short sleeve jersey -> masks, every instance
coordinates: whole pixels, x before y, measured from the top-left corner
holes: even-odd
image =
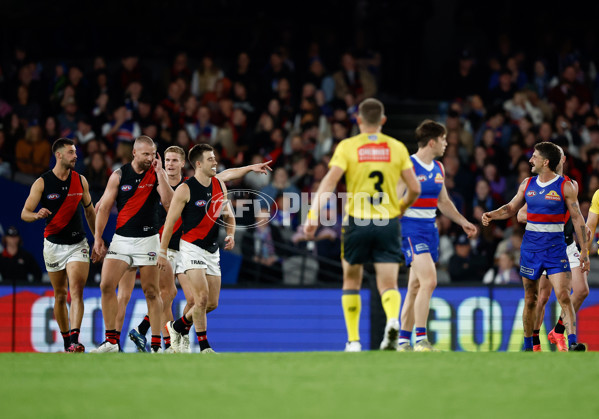
[[[337,166],[344,171],[348,194],[348,199],[346,205],[346,213],[354,218],[367,219],[387,219],[399,216],[399,202],[396,188],[402,171],[413,167],[408,151],[403,143],[382,133],[364,133],[345,139],[339,143],[330,162],[328,167]]]
[[[589,211],[599,215],[599,190],[596,190],[592,198],[591,205]]]

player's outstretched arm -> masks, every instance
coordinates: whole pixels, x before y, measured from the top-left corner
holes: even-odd
[[[314,234],[318,226],[318,215],[321,208],[323,206],[328,195],[333,192],[344,173],[344,170],[340,167],[332,165],[320,184],[312,200],[312,204],[305,221],[303,228],[307,239],[310,240],[314,237]]]
[[[26,222],[33,222],[47,217],[52,214],[48,209],[42,208],[36,212],[35,209],[38,205],[41,199],[44,187],[44,181],[42,178],[38,178],[34,183],[31,188],[30,193],[24,205],[21,215],[21,219]]]
[[[271,160],[267,161],[267,162],[244,166],[243,167],[227,169],[216,175],[217,178],[223,182],[227,182],[238,179],[244,176],[250,172],[254,172],[266,174],[273,169],[268,165],[273,162]]]
[[[577,197],[577,190],[571,182],[565,182],[563,189],[564,198],[571,217],[572,222],[574,227],[574,231],[577,236],[580,247],[580,260],[582,273],[590,269],[588,236],[585,222],[581,212]]]
[[[508,204],[504,205],[498,209],[493,211],[487,212],[482,215],[481,221],[484,226],[488,226],[492,220],[500,220],[507,219],[517,214],[517,212],[525,203],[525,199],[524,195],[526,187],[528,183],[528,178],[526,178],[520,185],[518,190],[516,194]]]
[[[442,214],[446,216],[452,221],[457,224],[461,226],[469,238],[476,236],[478,231],[476,227],[471,223],[458,211],[453,202],[450,198],[446,189],[445,185],[443,185],[438,199],[438,207]]]
[[[167,252],[168,246],[172,237],[174,227],[176,222],[180,217],[183,210],[190,197],[189,186],[185,183],[178,186],[173,195],[170,208],[168,210],[167,214],[161,239],[158,263],[159,269],[164,270],[167,262]]]

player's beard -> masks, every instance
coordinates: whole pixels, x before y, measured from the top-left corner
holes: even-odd
[[[78,159],[73,159],[72,161],[66,160],[62,160],[62,165],[65,169],[69,169],[73,170],[75,167],[77,160]]]

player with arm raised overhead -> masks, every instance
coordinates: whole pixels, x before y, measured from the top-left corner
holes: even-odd
[[[176,221],[181,217],[183,230],[179,247],[179,254],[183,272],[187,275],[193,296],[194,304],[190,311],[175,322],[169,321],[166,325],[171,337],[171,343],[175,352],[181,352],[182,333],[192,325],[194,325],[201,353],[214,353],[207,338],[207,323],[206,314],[209,308],[214,310],[218,303],[221,283],[220,258],[217,241],[219,226],[216,222],[223,212],[226,227],[225,250],[233,249],[234,245],[235,220],[231,210],[222,212],[228,206],[226,185],[216,177],[217,163],[212,146],[206,144],[198,144],[189,151],[189,160],[195,171],[194,175],[178,187],[173,198],[172,205],[167,214],[160,246],[159,265],[161,269],[165,269],[168,263],[167,255],[168,247]]]
[[[131,269],[139,268],[141,285],[146,298],[152,331],[151,347],[153,352],[160,351],[160,326],[162,307],[159,286],[159,272],[157,266],[157,253],[159,249],[159,237],[154,221],[154,212],[159,199],[166,209],[170,204],[173,193],[152,138],[145,136],[140,136],[135,140],[133,150],[133,161],[116,170],[109,179],[96,219],[95,231],[96,245],[100,242],[108,219],[110,209],[116,200],[118,212],[116,230],[104,262],[100,286],[102,295],[102,309],[106,332],[106,339],[93,353],[118,352],[120,337],[117,333],[116,317],[118,309],[116,288],[124,274]]]
[[[342,252],[343,282],[342,303],[348,337],[345,352],[360,352],[359,320],[361,308],[360,290],[363,277],[363,264],[373,262],[375,268],[377,285],[387,320],[384,339],[396,341],[399,331],[399,311],[401,304],[401,297],[397,288],[399,265],[402,260],[399,237],[400,233],[399,218],[420,195],[420,185],[414,173],[407,149],[403,143],[380,132],[386,120],[383,104],[375,99],[366,99],[359,106],[358,122],[360,134],[340,142],[329,164],[329,171],[322,181],[312,201],[312,205],[304,225],[304,232],[309,239],[313,237],[318,225],[320,211],[326,204],[328,195],[333,191],[344,174],[349,195],[343,229]],[[407,195],[401,199],[396,195],[400,177],[407,186]]]
[[[79,209],[81,203],[90,229],[94,232],[95,214],[87,180],[74,170],[77,159],[74,141],[61,137],[53,143],[52,150],[56,158],[55,167],[44,174],[34,182],[21,214],[23,221],[30,222],[45,218],[46,224],[44,235],[44,259],[55,297],[54,312],[64,343],[66,352],[84,352],[85,348],[78,340],[82,318],[84,313],[83,291],[89,272],[89,246],[86,239]],[[98,261],[103,258],[106,250],[101,239],[94,248],[92,261]],[[70,291],[71,305],[70,316],[67,307],[67,295]],[[35,211],[39,204],[42,209]]]
[[[477,232],[476,227],[460,214],[451,200],[444,185],[445,172],[442,163],[434,159],[442,156],[447,146],[445,126],[431,120],[425,120],[418,127],[415,132],[419,150],[411,157],[416,177],[420,183],[422,192],[418,200],[406,211],[401,219],[402,248],[406,261],[406,266],[410,266],[408,288],[401,314],[401,328],[399,338],[399,347],[397,341],[382,341],[381,349],[397,349],[401,351],[430,351],[434,350],[427,338],[426,329],[429,311],[430,300],[437,283],[437,277],[435,264],[438,260],[439,234],[436,224],[436,208],[450,219],[461,226],[469,237],[475,236]],[[410,344],[412,330],[415,325],[417,334],[414,349]]]
[[[564,325],[568,335],[569,350],[584,351],[585,346],[576,342],[576,315],[570,298],[571,274],[566,247],[564,232],[565,213],[570,212],[575,232],[581,245],[580,261],[582,273],[589,270],[588,241],[585,224],[578,203],[574,186],[556,172],[561,159],[561,150],[554,143],[542,142],[535,145],[535,150],[530,160],[532,171],[536,176],[524,179],[513,199],[507,204],[496,210],[484,213],[481,221],[486,227],[493,220],[511,218],[526,202],[527,206],[527,223],[521,249],[520,271],[525,291],[525,303],[523,312],[524,344],[525,351],[533,351],[533,332],[536,322],[536,310],[539,287],[539,276],[546,271],[562,310],[565,314]]]

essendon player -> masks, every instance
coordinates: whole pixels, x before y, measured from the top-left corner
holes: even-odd
[[[169,321],[167,326],[175,352],[181,352],[180,344],[183,332],[193,323],[197,335],[201,353],[214,353],[207,339],[206,312],[208,306],[216,306],[218,302],[221,277],[217,239],[218,235],[218,225],[215,221],[219,218],[224,206],[230,204],[225,199],[227,191],[226,187],[216,176],[217,163],[212,146],[205,144],[198,144],[189,151],[189,160],[196,173],[176,190],[167,216],[161,241],[158,265],[161,269],[165,269],[169,263],[167,257],[167,250],[176,221],[181,217],[183,232],[180,243],[180,262],[189,280],[194,300],[194,305],[191,311],[175,322]],[[234,246],[235,219],[231,211],[226,211],[223,215],[226,228],[225,249],[230,251]]]
[[[102,241],[102,235],[106,226],[110,210],[116,200],[118,212],[116,230],[105,259],[102,270],[101,289],[102,309],[106,331],[106,340],[96,349],[92,351],[96,353],[111,352],[118,352],[118,337],[116,333],[116,318],[118,307],[116,293],[116,288],[123,275],[132,268],[138,267],[140,271],[140,282],[146,298],[152,326],[152,350],[156,352],[160,349],[160,325],[162,306],[159,288],[159,272],[156,265],[159,242],[158,232],[154,222],[154,212],[159,199],[167,209],[173,194],[152,138],[145,136],[140,136],[135,140],[133,150],[133,161],[117,170],[110,177],[97,214],[95,229],[95,239],[94,250]]]
[[[172,302],[176,296],[177,290],[175,285],[174,276],[178,279],[188,304],[184,307],[184,315],[193,305],[194,300],[189,280],[184,271],[179,255],[179,244],[182,232],[182,221],[180,217],[175,223],[173,234],[168,245],[167,258],[170,262],[160,273],[160,289],[163,302],[163,315],[162,324],[173,320],[172,307]],[[165,168],[170,186],[175,189],[187,179],[182,176],[182,171],[185,165],[185,152],[181,147],[171,146],[165,150],[164,155]],[[117,318],[117,327],[122,328],[126,311],[126,307],[135,283],[135,271],[126,274],[119,284],[118,295],[119,308]],[[220,173],[215,177],[225,183],[242,177],[251,171],[259,173],[266,174],[272,169],[268,166],[271,161],[237,168],[231,168]],[[143,353],[146,349],[146,334],[150,325],[147,314],[137,327],[130,330],[129,337],[135,344],[138,350]],[[156,212],[157,217],[156,224],[162,234],[167,213],[160,204]],[[170,345],[170,337],[166,328],[162,329],[165,346],[165,352],[174,352]],[[182,339],[183,352],[187,352],[189,348],[188,329]],[[207,313],[216,307],[217,300],[213,305],[208,305]]]
[[[96,217],[86,179],[73,170],[77,160],[76,149],[73,141],[65,138],[60,138],[53,143],[52,150],[56,158],[56,164],[53,169],[45,173],[34,182],[21,214],[21,218],[28,223],[41,219],[46,219],[43,254],[45,263],[55,296],[54,314],[64,340],[64,347],[67,352],[84,352],[85,348],[78,340],[82,318],[84,313],[83,290],[89,273],[89,248],[83,228],[79,207],[82,204],[89,227],[93,231]],[[92,260],[96,261],[102,258],[106,250],[101,241],[92,255]],[[71,306],[70,317],[67,308],[67,295],[70,290]],[[34,212],[39,203],[42,209]]]

